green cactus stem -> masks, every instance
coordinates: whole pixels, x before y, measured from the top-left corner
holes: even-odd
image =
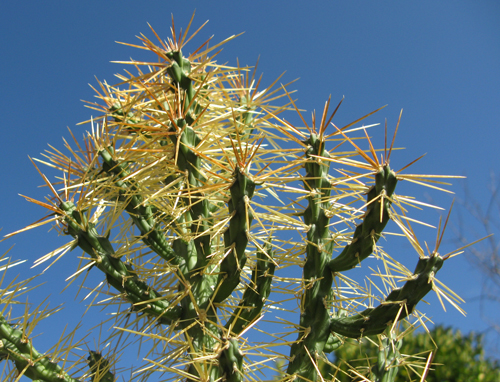
[[[26,338],[22,331],[14,328],[7,322],[2,314],[0,314],[0,354],[14,361],[18,372],[35,381],[46,382],[81,382],[71,377],[59,366],[55,363],[51,362],[44,354],[40,353],[34,348],[30,339]]]
[[[256,264],[252,272],[252,282],[248,285],[238,306],[233,313],[229,321],[226,323],[225,328],[229,330],[231,334],[237,336],[261,314],[265,302],[271,291],[271,284],[275,269],[275,265],[273,262],[273,252],[271,246],[267,245],[266,252],[258,251]]]
[[[387,164],[382,169],[375,174],[375,185],[367,192],[367,204],[365,216],[362,223],[356,227],[351,243],[347,245],[339,255],[329,262],[329,268],[333,273],[345,271],[353,268],[370,255],[373,251],[374,246],[380,237],[382,232],[390,218],[390,207],[392,203],[391,198],[394,192],[397,182],[396,175]]]
[[[89,363],[89,366],[91,373],[92,382],[114,382],[115,380],[113,373],[110,370],[109,362],[99,353],[95,351],[90,351],[87,359]]]
[[[178,306],[171,307],[169,303],[161,298],[161,294],[149,287],[135,276],[133,272],[132,267],[114,256],[114,250],[111,244],[107,238],[98,235],[93,223],[88,222],[85,214],[77,210],[75,205],[71,202],[63,202],[60,206],[62,210],[66,212],[65,221],[68,228],[68,233],[76,239],[76,244],[95,260],[95,266],[106,274],[106,278],[109,284],[125,295],[133,305],[133,310],[139,310],[149,314],[160,319],[160,322],[169,323],[176,320],[180,317],[182,308]]]
[[[243,355],[239,349],[238,341],[233,338],[229,338],[226,342],[223,350],[221,354],[219,359],[219,363],[226,381],[231,382],[243,382],[242,368],[243,360]]]
[[[246,257],[245,250],[248,243],[250,225],[253,219],[253,214],[247,205],[252,197],[255,189],[255,183],[243,169],[236,168],[234,174],[234,181],[230,188],[231,197],[228,203],[229,212],[232,216],[228,228],[224,234],[224,238],[225,248],[231,249],[225,256],[221,264],[219,276],[217,282],[217,291],[215,295],[214,301],[220,303],[226,299],[240,283],[240,273],[246,263]]]
[[[402,358],[400,351],[403,342],[403,340],[395,338],[394,332],[388,331],[387,336],[381,340],[381,345],[380,345],[376,364],[371,369],[370,379],[374,382],[393,382],[397,376],[399,363]]]
[[[386,297],[385,301],[375,308],[368,308],[361,312],[355,315],[347,317],[332,317],[330,320],[330,330],[341,335],[352,338],[359,338],[363,336],[375,335],[382,333],[393,324],[395,320],[400,320],[410,315],[417,304],[433,288],[433,280],[436,274],[443,264],[443,259],[438,255],[419,259],[413,275],[405,284],[402,288],[395,289]]]
[[[196,236],[194,243],[195,248],[186,252],[193,255],[186,259],[187,263],[187,268],[184,272],[195,269],[204,269],[207,265],[210,259],[212,246],[211,247],[209,230],[211,221],[209,201],[205,197],[203,193],[194,191],[189,193],[188,197],[189,201],[189,217],[185,213],[178,221],[179,230],[183,231],[186,230],[185,224],[191,221],[191,233]],[[177,119],[176,125],[179,132],[170,136],[171,141],[174,147],[178,147],[176,153],[175,160],[179,174],[187,174],[186,178],[190,188],[196,190],[202,187],[207,182],[201,171],[201,159],[193,149],[200,143],[200,139],[194,129],[187,125],[186,119]],[[172,132],[177,131],[173,127]]]
[[[304,213],[304,222],[309,228],[307,233],[306,258],[303,274],[303,280],[305,284],[301,302],[300,331],[298,340],[292,345],[290,355],[291,359],[287,370],[287,374],[297,374],[308,380],[317,380],[317,372],[314,364],[317,357],[323,350],[329,337],[329,312],[326,301],[331,300],[333,276],[328,266],[332,251],[333,242],[330,237],[328,225],[330,220],[326,211],[331,190],[331,186],[327,177],[330,162],[322,163],[314,158],[330,157],[326,150],[323,137],[312,134],[306,142],[306,156],[309,160],[305,163],[306,173],[303,181],[305,189],[309,192],[308,205]]]
[[[195,115],[199,113],[202,109],[198,104],[195,99],[196,92],[193,86],[193,81],[190,77],[191,67],[191,62],[183,56],[180,49],[172,51],[166,53],[167,58],[170,60],[170,65],[167,69],[167,73],[173,81],[172,87],[176,87],[179,86],[185,93],[183,102],[185,115],[186,115],[187,121],[190,125],[195,119]]]
[[[106,150],[101,150],[99,153],[103,160],[103,170],[118,177],[113,184],[119,189],[119,198],[124,204],[123,208],[128,212],[132,220],[141,233],[143,242],[147,245],[161,257],[172,264],[182,267],[184,264],[184,259],[180,256],[178,256],[168,243],[155,221],[153,210],[149,205],[144,205],[143,200],[141,196],[134,185],[120,180],[129,175],[124,164],[120,164],[113,159],[114,150],[110,147]]]
[[[354,267],[371,254],[374,246],[390,218],[391,197],[395,189],[397,181],[395,173],[386,164],[375,175],[375,184],[367,193],[367,209],[362,223],[356,228],[353,239],[335,259],[330,260],[333,244],[328,226],[330,221],[327,211],[331,187],[327,175],[330,161],[320,161],[314,158],[330,158],[329,154],[325,149],[324,139],[312,133],[306,143],[306,175],[304,179],[304,188],[311,193],[308,199],[309,203],[304,213],[304,220],[308,227],[306,248],[307,256],[304,268],[304,280],[307,284],[302,300],[302,312],[300,321],[301,333],[296,344],[292,345],[291,360],[288,370],[288,374],[297,374],[314,381],[317,377],[317,371],[313,364],[319,353],[332,351],[340,346],[345,332],[331,329],[330,318],[327,303],[332,297],[332,286],[334,274]]]

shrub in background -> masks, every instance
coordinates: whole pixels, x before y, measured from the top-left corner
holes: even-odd
[[[400,354],[405,354],[412,358],[405,367],[401,367],[394,381],[399,382],[412,380],[421,381],[417,377],[420,370],[424,369],[428,356],[432,353],[432,364],[425,380],[429,382],[463,382],[472,381],[495,382],[500,380],[500,366],[497,361],[493,361],[485,357],[482,335],[470,333],[465,337],[460,331],[449,327],[437,326],[428,333],[424,332],[415,333],[405,336],[402,345],[399,350]],[[367,346],[369,339],[365,339],[360,342],[350,341],[334,351],[335,358],[339,360],[348,360],[350,366],[344,363],[341,368],[346,373],[336,373],[337,377],[340,381],[345,382],[362,380],[349,370],[358,363],[360,370],[366,367],[367,359],[375,365],[378,356],[377,347]],[[371,341],[378,341],[372,337]],[[334,374],[336,369],[331,370]]]

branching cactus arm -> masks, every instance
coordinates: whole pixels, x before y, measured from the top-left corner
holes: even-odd
[[[78,246],[84,253],[81,267],[73,275],[100,271],[106,288],[90,288],[95,296],[102,294],[114,311],[107,338],[98,341],[98,348],[74,361],[75,365],[86,362],[83,375],[71,376],[28,343],[19,342],[15,326],[2,316],[0,325],[3,329],[1,354],[14,362],[17,372],[37,381],[111,381],[117,378],[118,360],[101,356],[98,351],[107,346],[129,346],[124,337],[148,351],[140,366],[131,373],[136,381],[167,379],[198,381],[251,381],[264,374],[268,380],[277,369],[270,363],[288,361],[280,379],[312,381],[326,380],[318,366],[327,354],[342,346],[346,339],[378,334],[382,345],[378,362],[371,370],[373,381],[393,381],[397,372],[399,342],[397,322],[416,313],[415,305],[435,286],[434,277],[445,261],[436,251],[426,258],[419,250],[420,259],[413,274],[404,272],[408,277],[403,287],[395,288],[389,268],[383,282],[391,285],[393,291],[376,297],[347,278],[350,269],[363,265],[369,256],[387,257],[378,243],[392,219],[417,248],[412,228],[399,217],[399,211],[414,202],[396,195],[396,186],[401,180],[435,181],[429,178],[395,172],[388,164],[393,145],[380,158],[368,135],[355,135],[363,128],[356,125],[373,112],[339,129],[332,121],[340,105],[328,116],[329,100],[319,122],[314,113],[310,127],[286,86],[276,86],[278,79],[265,89],[252,68],[223,66],[215,60],[220,43],[210,47],[208,41],[189,55],[185,55],[192,19],[185,32],[177,33],[174,28],[172,38],[157,45],[142,35],[142,47],[157,55],[158,63],[130,62],[139,72],[120,76],[121,84],[113,86],[100,82],[99,102],[89,105],[103,114],[94,122],[82,145],[75,138],[76,148],[66,144],[70,156],[56,150],[48,152],[43,163],[63,173],[54,183],[41,174],[52,194],[48,201],[27,200],[47,209],[51,215],[16,233],[53,222],[61,234],[72,236],[72,242],[37,261],[37,265]],[[289,321],[280,314],[298,313],[298,318],[281,333],[272,333],[264,326]],[[295,110],[305,126],[295,126],[280,114]],[[257,343],[255,337],[270,335],[273,340]],[[292,276],[298,264],[304,268],[301,277]],[[364,301],[382,301],[375,308]],[[131,319],[133,328],[122,326]]]
[[[384,302],[375,308],[369,308],[355,315],[349,317],[335,318],[331,318],[330,323],[330,329],[334,332],[347,337],[356,338],[382,333],[396,321],[404,318],[411,314],[419,301],[424,298],[433,287],[434,276],[443,264],[443,259],[438,255],[432,257],[420,259],[417,265],[414,275],[405,284],[402,288],[393,290],[387,297]]]

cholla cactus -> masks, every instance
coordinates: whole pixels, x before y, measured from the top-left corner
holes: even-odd
[[[87,301],[98,301],[97,295],[107,296],[100,304],[114,307],[109,337],[100,339],[95,350],[86,355],[81,350],[83,342],[73,342],[73,336],[62,337],[53,350],[45,354],[38,353],[26,325],[52,313],[42,310],[25,314],[16,323],[5,309],[0,324],[3,357],[14,362],[10,378],[20,373],[36,381],[111,381],[127,373],[113,354],[99,353],[109,344],[133,344],[148,349],[142,365],[132,371],[130,380],[164,380],[235,381],[263,379],[298,380],[334,380],[337,370],[327,356],[348,338],[370,337],[380,349],[380,357],[354,373],[379,381],[390,381],[406,361],[397,350],[404,334],[398,322],[419,316],[414,306],[432,289],[453,303],[454,295],[439,288],[434,277],[447,257],[437,253],[442,234],[438,234],[436,249],[425,255],[406,217],[406,208],[419,202],[395,193],[398,181],[437,182],[437,177],[404,174],[389,167],[394,140],[378,154],[360,122],[373,112],[339,129],[334,123],[328,99],[321,116],[308,123],[293,99],[287,85],[272,84],[264,89],[255,69],[220,65],[214,59],[220,46],[234,37],[210,47],[209,40],[188,56],[184,55],[191,23],[183,34],[172,29],[172,38],[157,45],[142,35],[140,48],[156,54],[157,62],[127,62],[137,73],[118,76],[122,83],[112,86],[100,82],[99,101],[89,105],[102,114],[91,121],[91,129],[80,144],[66,145],[69,155],[52,148],[41,162],[63,173],[54,183],[40,173],[53,194],[47,202],[26,199],[48,209],[51,215],[23,230],[47,223],[55,224],[61,234],[72,236],[72,242],[38,260],[36,264],[56,260],[78,246],[85,254],[74,279],[86,272],[101,272],[106,282],[91,286]],[[396,223],[421,257],[412,273],[377,245],[389,220]],[[376,295],[347,277],[349,272],[372,254],[385,269],[376,271],[383,283]],[[22,289],[20,285],[3,289],[3,303],[11,304]],[[304,124],[296,127],[282,116],[295,110]],[[269,329],[281,322],[281,333]],[[324,363],[330,372],[322,373]],[[80,366],[88,360],[88,369]]]

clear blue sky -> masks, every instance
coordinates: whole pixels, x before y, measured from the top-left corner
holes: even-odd
[[[495,1],[309,1],[215,1],[87,1],[49,2],[35,1],[3,2],[0,13],[1,51],[0,71],[2,132],[1,151],[1,192],[0,226],[4,235],[40,218],[44,211],[24,201],[17,193],[40,198],[46,192],[36,187],[43,183],[27,157],[39,157],[49,144],[62,148],[61,136],[68,137],[67,125],[81,137],[85,128],[74,126],[91,115],[80,100],[92,100],[93,92],[87,84],[96,84],[94,77],[113,83],[113,74],[124,69],[111,61],[138,57],[136,51],[114,41],[136,42],[136,35],[144,33],[150,36],[148,21],[163,38],[169,36],[171,12],[178,26],[185,26],[196,7],[195,26],[209,20],[203,36],[215,35],[214,42],[244,31],[243,36],[226,45],[218,61],[252,65],[260,55],[259,70],[269,83],[285,70],[284,82],[301,77],[294,85],[301,108],[311,111],[322,108],[330,93],[334,102],[346,97],[335,121],[340,125],[384,105],[389,105],[369,121],[383,123],[386,117],[391,128],[395,126],[400,110],[404,109],[397,145],[408,149],[392,157],[393,167],[398,168],[426,152],[426,156],[411,172],[466,175],[471,193],[484,207],[487,203],[490,171],[499,172],[500,70],[500,3]],[[453,325],[465,331],[485,329],[475,297],[481,292],[481,277],[462,256],[446,263],[437,277],[469,302],[464,306],[469,315],[465,318],[451,308],[445,314],[433,298],[429,299],[436,307],[428,310],[434,321]],[[26,258],[31,262],[67,240],[42,228],[0,244],[2,252],[16,242],[11,254],[14,258]],[[413,186],[411,193],[421,199],[449,207],[453,197]],[[66,262],[44,279],[62,287],[64,278],[73,272],[74,262]],[[29,300],[34,302],[51,292],[51,301],[73,300],[71,295],[61,295],[45,285]],[[453,249],[454,233],[450,228],[442,248],[446,252]],[[417,255],[408,249],[402,256],[407,256],[406,267],[413,269]],[[436,224],[440,215],[428,210],[426,221]],[[433,243],[435,233],[423,230],[423,239]],[[452,188],[463,198],[463,184],[457,181]],[[467,232],[480,231],[480,227],[466,222]],[[382,128],[370,134],[384,136]],[[31,274],[26,265],[22,273]],[[457,208],[451,220],[457,220]],[[478,238],[471,232],[470,240]]]

